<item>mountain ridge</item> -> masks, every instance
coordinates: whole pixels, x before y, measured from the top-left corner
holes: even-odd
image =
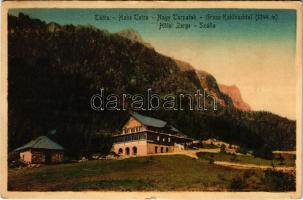
[[[226,106],[232,103],[235,108],[245,111],[250,111],[251,109],[249,105],[243,100],[239,88],[230,86],[229,87],[225,85],[218,83],[214,77],[209,73],[205,71],[197,69],[187,62],[173,58],[180,70],[185,73],[188,72],[195,72],[202,86],[210,91],[210,95],[214,96],[217,100],[220,105]],[[128,29],[118,32],[117,34],[124,37],[129,39],[134,42],[142,43],[149,48],[153,48],[150,43],[146,43],[140,33],[132,29]]]
[[[115,131],[128,119],[128,112],[118,111],[106,111],[98,112],[91,109],[90,100],[92,95],[104,88],[107,94],[144,94],[148,88],[161,95],[166,94],[192,94],[198,89],[206,89],[208,94],[212,94],[221,101],[217,111],[191,111],[187,108],[183,111],[167,111],[162,109],[154,111],[141,111],[142,114],[168,121],[188,136],[198,139],[214,137],[235,143],[248,148],[259,149],[266,148],[283,150],[284,149],[295,149],[295,122],[268,112],[245,112],[234,108],[230,97],[220,92],[218,85],[214,77],[207,73],[200,71],[199,76],[196,70],[181,70],[175,59],[161,54],[142,44],[112,33],[89,26],[59,25],[48,26],[48,24],[38,19],[33,19],[26,15],[20,14],[16,16],[8,15],[8,145],[11,150],[42,134],[55,129],[57,134],[50,136],[67,150],[67,155],[81,154],[94,151],[90,148],[99,148],[91,146],[94,135],[99,130]],[[102,145],[111,140],[104,136]],[[211,104],[210,100],[205,104]]]

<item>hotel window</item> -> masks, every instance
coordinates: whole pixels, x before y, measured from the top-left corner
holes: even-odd
[[[160,141],[160,136],[157,136],[157,141]]]

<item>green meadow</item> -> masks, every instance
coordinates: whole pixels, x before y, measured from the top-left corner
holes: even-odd
[[[295,166],[295,155],[287,154],[283,154],[275,155],[273,160],[265,159],[259,157],[249,156],[241,155],[243,156],[238,156],[231,154],[221,152],[219,153],[210,153],[200,152],[202,153],[197,153],[197,155],[200,159],[218,161],[223,161],[236,163],[243,164],[267,165],[282,166]]]
[[[73,163],[54,165],[47,165],[36,168],[9,169],[8,178],[8,190],[13,191],[84,191],[88,190],[93,191],[291,191],[295,190],[295,184],[293,175],[287,174],[280,172],[256,170],[245,170],[233,169],[216,165],[203,158],[196,159],[181,155],[168,156],[156,156],[126,159],[122,160],[97,160],[78,163]]]

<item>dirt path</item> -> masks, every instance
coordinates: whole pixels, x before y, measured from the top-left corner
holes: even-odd
[[[273,151],[274,154],[285,154],[296,155],[296,151]]]
[[[232,162],[222,161],[214,161],[214,164],[226,167],[228,167],[236,169],[254,169],[265,170],[272,169],[272,166],[268,165],[245,164],[236,163]],[[183,155],[188,156],[192,158],[198,159],[197,153],[201,152],[212,153],[218,153],[220,152],[220,148],[215,148],[217,149],[207,149],[189,150],[185,150],[177,152],[164,153],[156,154],[150,154],[145,156],[152,156],[171,155]],[[280,171],[286,173],[294,173],[295,171],[295,167],[285,167],[277,166],[276,165],[275,170]]]
[[[226,167],[228,167],[236,169],[254,169],[265,170],[272,169],[272,166],[268,165],[264,165],[248,164],[243,164],[231,162],[223,161],[214,161],[214,164]],[[209,149],[189,150],[185,150],[178,152],[165,153],[157,154],[152,154],[155,155],[184,155],[188,156],[192,158],[198,159],[197,154],[197,153],[201,152],[214,153],[219,153],[220,151],[220,149],[218,148],[216,149]],[[276,169],[274,170],[280,171],[286,173],[294,173],[295,171],[295,167],[284,167],[278,166],[274,168]]]
[[[264,165],[246,164],[242,164],[230,162],[222,161],[214,161],[214,164],[218,165],[232,168],[237,169],[256,169],[265,170],[272,169],[272,166]],[[295,167],[284,167],[278,166],[274,168],[277,171],[279,171],[287,173],[293,173],[295,171]]]

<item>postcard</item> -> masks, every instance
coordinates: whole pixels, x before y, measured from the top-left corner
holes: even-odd
[[[296,198],[301,197],[302,163],[302,2],[202,2],[162,1],[152,2],[117,1],[109,2],[54,1],[36,2],[3,2],[2,16],[1,121],[1,195],[6,198],[82,198],[127,199],[190,199],[213,198]]]

